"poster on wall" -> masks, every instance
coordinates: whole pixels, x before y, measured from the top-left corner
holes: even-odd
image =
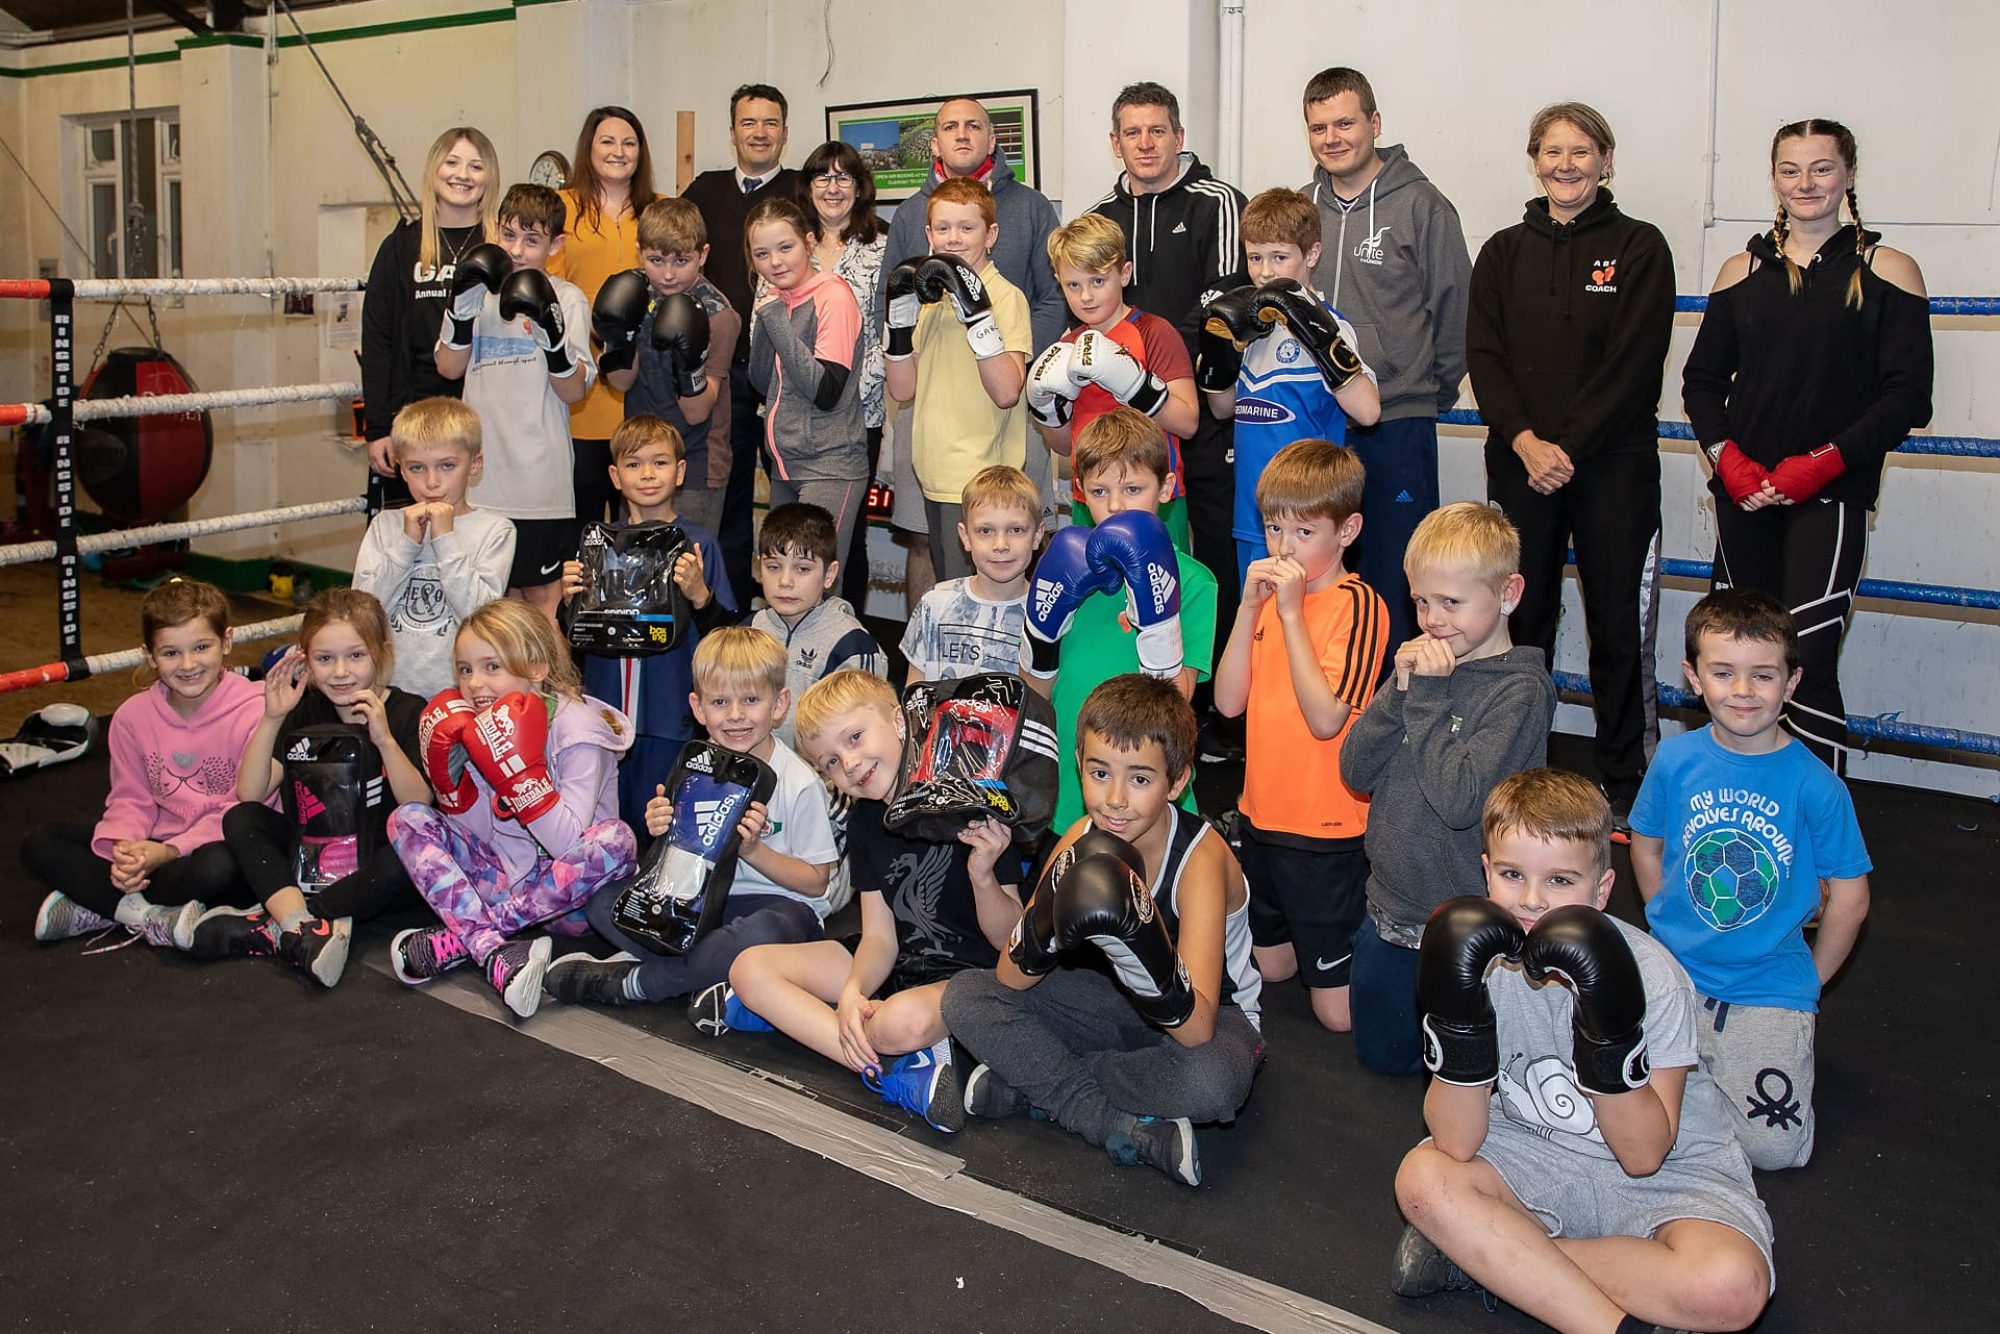
[[[910,198],[923,186],[933,163],[932,144],[936,112],[947,102],[963,97],[976,98],[990,114],[998,146],[1020,182],[1039,189],[1038,96],[1034,90],[964,93],[891,103],[861,103],[827,107],[827,138],[851,145],[873,172],[878,202],[893,203]]]

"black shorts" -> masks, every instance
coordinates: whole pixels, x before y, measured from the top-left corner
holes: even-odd
[[[875,992],[875,999],[884,1000],[900,992],[947,981],[958,973],[979,966],[953,960],[907,956],[900,953],[888,976]],[[858,954],[863,936],[857,932],[841,937],[839,942],[852,955]]]
[[[560,581],[563,563],[578,558],[580,524],[574,517],[553,519],[517,519],[513,521],[517,534],[514,558],[508,579],[508,588],[532,588]]]
[[[1259,832],[1244,819],[1239,857],[1249,890],[1249,914],[1254,944],[1261,947],[1292,944],[1297,952],[1300,976],[1308,988],[1332,988],[1348,986],[1354,935],[1363,920],[1369,866],[1361,838],[1312,841],[1320,845],[1312,849],[1272,840],[1283,836]]]

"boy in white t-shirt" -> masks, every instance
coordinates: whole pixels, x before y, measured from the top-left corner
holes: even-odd
[[[963,490],[956,537],[970,554],[974,574],[938,583],[924,595],[912,613],[900,646],[908,662],[907,686],[926,680],[949,680],[984,672],[1017,672],[1029,577],[1041,532],[1041,497],[1036,485],[1021,469],[997,464],[976,474]]]

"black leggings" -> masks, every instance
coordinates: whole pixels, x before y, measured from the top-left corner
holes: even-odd
[[[1844,701],[1838,677],[1839,652],[1865,559],[1868,533],[1868,508],[1854,502],[1818,500],[1803,504],[1771,506],[1748,513],[1727,502],[1717,503],[1717,542],[1713,586],[1749,588],[1767,592],[1792,610],[1797,623],[1802,679],[1786,709],[1787,725],[1810,750],[1838,773],[1844,773],[1848,737]]]
[[[224,839],[256,901],[263,902],[282,889],[296,887],[297,836],[293,825],[282,812],[254,802],[236,805],[224,815]],[[315,914],[329,919],[348,917],[361,922],[403,904],[416,902],[411,880],[385,836],[366,862],[358,870],[309,896]]]
[[[28,833],[21,846],[21,859],[29,871],[49,886],[96,914],[111,920],[124,894],[111,883],[111,862],[93,852],[94,823],[39,825]],[[144,897],[153,905],[168,906],[196,901],[209,905],[249,906],[254,901],[234,858],[222,841],[214,841],[167,862],[153,872]]]
[[[870,524],[865,487],[859,511],[853,524],[847,551],[842,554],[842,580],[840,594],[853,608],[856,616],[864,615],[868,597],[869,567],[867,547]],[[868,427],[866,433],[867,484],[873,484],[879,464],[883,427]]]
[[[573,444],[573,484],[576,515],[579,525],[605,521],[609,514],[614,520],[623,521],[623,511],[616,506],[618,496],[610,478],[611,457],[608,439],[574,439]]]

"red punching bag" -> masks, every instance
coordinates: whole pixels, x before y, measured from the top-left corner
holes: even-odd
[[[124,525],[158,523],[185,504],[204,482],[213,454],[212,425],[206,412],[182,412],[97,421],[76,432],[76,470],[85,489],[107,516]],[[84,399],[186,394],[196,390],[186,372],[170,354],[153,348],[122,348],[111,351],[87,379],[79,396]]]

